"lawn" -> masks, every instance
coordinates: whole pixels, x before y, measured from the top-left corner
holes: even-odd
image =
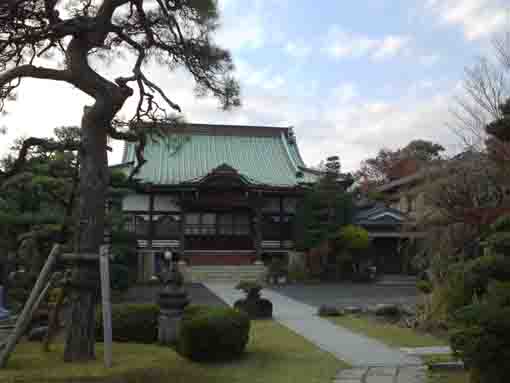
[[[355,332],[363,334],[369,337],[377,339],[390,346],[397,347],[425,347],[449,345],[446,340],[408,328],[401,327],[397,325],[383,322],[374,318],[358,315],[347,315],[330,319],[335,323],[349,329]]]
[[[454,371],[450,372],[433,372],[429,373],[428,378],[428,383],[469,383],[468,373],[463,371]]]
[[[108,370],[101,366],[102,348],[100,343],[97,348],[98,360],[87,364],[67,364],[62,362],[62,346],[58,345],[52,353],[42,353],[40,344],[30,343],[22,343],[12,357],[6,370],[0,370],[0,383],[71,382],[75,383],[90,382],[117,383],[161,383],[165,382],[180,383],[218,383],[222,382],[257,383],[320,383],[330,381],[339,369],[349,367],[344,363],[336,360],[332,355],[322,351],[301,337],[273,321],[253,321],[250,340],[246,353],[242,359],[233,362],[220,364],[199,364],[183,359],[171,349],[154,345],[114,344],[114,367]]]

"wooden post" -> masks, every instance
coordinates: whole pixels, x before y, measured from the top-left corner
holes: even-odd
[[[101,282],[102,304],[103,329],[104,341],[104,361],[105,367],[109,368],[112,367],[112,332],[111,305],[110,284],[109,261],[109,245],[102,245],[100,248],[100,266]]]
[[[9,358],[17,343],[22,336],[30,322],[33,310],[50,275],[52,268],[55,263],[60,252],[60,246],[55,244],[43,267],[27,301],[20,316],[19,317],[16,322],[15,328],[11,334],[10,334],[5,347],[0,354],[0,368],[5,368]]]
[[[46,296],[49,290],[53,283],[53,281],[51,277],[46,284],[44,288],[39,295],[39,296],[33,306],[30,314],[30,318],[32,318],[38,308]]]

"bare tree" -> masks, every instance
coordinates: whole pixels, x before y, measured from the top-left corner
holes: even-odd
[[[229,52],[213,44],[212,34],[217,27],[219,17],[216,0],[5,0],[0,3],[0,113],[4,110],[6,100],[12,99],[25,78],[43,79],[70,84],[94,99],[93,104],[84,108],[81,122],[80,163],[80,225],[79,252],[96,254],[103,239],[105,194],[108,183],[107,154],[107,137],[137,142],[137,157],[139,166],[144,164],[143,149],[147,134],[156,134],[156,127],[170,128],[178,123],[181,109],[145,72],[145,64],[152,60],[171,70],[183,67],[194,79],[198,95],[213,94],[225,109],[239,104],[239,88],[232,76],[233,66]],[[88,360],[94,358],[94,307],[98,292],[97,263],[77,262],[73,276],[72,308],[66,338],[65,361]],[[90,60],[107,57],[115,61],[121,52],[126,52],[134,59],[130,74],[111,81],[90,66]],[[136,91],[137,101],[133,115],[127,119],[118,118],[118,112]],[[31,144],[41,146],[53,144],[32,139]],[[23,154],[19,159],[18,165],[23,165]]]
[[[452,129],[461,139],[466,146],[473,150],[484,151],[487,138],[486,126],[490,123],[503,117],[502,107],[510,97],[510,37],[508,33],[497,37],[493,41],[493,57],[484,57],[479,59],[477,64],[465,70],[465,76],[463,84],[463,94],[455,98],[455,104],[452,109],[453,121],[450,125]]]

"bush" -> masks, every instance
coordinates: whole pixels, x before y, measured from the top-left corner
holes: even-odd
[[[455,314],[456,326],[451,335],[451,344],[456,356],[461,358],[467,367],[471,369],[471,383],[500,383],[507,382],[510,375],[510,328],[510,283],[493,282],[490,286],[486,295],[482,300],[465,307]]]
[[[260,292],[263,288],[262,285],[256,282],[248,281],[241,281],[236,285],[236,289],[241,290],[245,293],[247,297],[250,297],[257,298],[260,296]]]
[[[227,361],[240,357],[244,350],[249,340],[250,321],[247,315],[237,310],[229,308],[223,308],[199,306],[186,307],[182,320],[178,338],[178,352],[182,355],[194,361]]]
[[[402,315],[402,311],[398,305],[392,304],[380,304],[375,307],[375,311],[374,312],[376,316],[389,317],[399,317]]]
[[[131,274],[129,267],[125,265],[116,263],[112,263],[110,267],[110,273],[111,289],[116,290],[123,291],[128,289],[132,285],[132,281]]]
[[[418,281],[416,286],[418,290],[424,294],[429,294],[432,292],[433,288],[431,281],[421,280],[419,281]]]
[[[335,317],[342,316],[343,312],[338,309],[337,307],[328,305],[321,305],[318,310],[318,315],[321,317]]]
[[[260,297],[260,292],[263,287],[258,282],[242,281],[235,288],[242,290],[246,294],[246,298],[238,300],[234,304],[234,308],[244,312],[252,319],[266,319],[272,317],[273,307],[272,303],[268,300]]]
[[[343,247],[350,250],[363,250],[368,248],[370,243],[368,232],[363,228],[358,226],[352,225],[347,225],[340,230],[339,237]]]
[[[472,304],[474,299],[482,296],[487,293],[488,286],[490,281],[510,281],[510,257],[506,257],[501,255],[486,255],[464,263],[459,263],[452,265],[448,271],[447,277],[441,289],[445,303],[447,316],[451,316],[457,311],[463,307]]]
[[[157,342],[157,327],[158,323],[159,307],[154,304],[117,304],[112,306],[112,326],[113,340],[119,342],[123,342],[144,343],[148,344]],[[102,312],[100,307],[96,314],[96,339],[103,340]]]

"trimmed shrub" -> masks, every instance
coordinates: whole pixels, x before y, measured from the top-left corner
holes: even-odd
[[[110,278],[111,288],[114,290],[123,291],[128,289],[131,285],[131,275],[129,267],[125,265],[117,263],[112,263],[110,267]]]
[[[378,304],[375,308],[374,312],[376,316],[389,317],[399,317],[402,315],[402,311],[397,305],[393,304]]]
[[[334,306],[325,305],[321,305],[318,310],[318,315],[321,317],[335,317],[342,316],[343,312],[336,307]]]
[[[510,280],[510,257],[506,257],[502,255],[486,255],[464,263],[457,263],[449,267],[447,278],[441,287],[441,292],[444,296],[444,300],[447,318],[451,316],[460,309],[473,303],[476,298],[482,296],[487,293],[487,289],[490,281],[506,281]]]
[[[113,340],[119,342],[145,343],[149,344],[157,342],[159,306],[152,304],[116,304],[112,306],[112,326]],[[96,340],[103,340],[102,312],[100,306],[96,313]]]
[[[267,299],[262,298],[254,299],[247,298],[238,300],[234,303],[234,308],[247,314],[250,319],[268,319],[272,318],[273,308],[272,302]]]
[[[450,338],[452,348],[456,356],[460,357],[471,371],[471,383],[502,383],[507,382],[510,375],[510,328],[510,283],[495,282],[490,284],[487,295],[482,300],[465,307],[455,314],[456,326]]]
[[[250,321],[247,315],[235,309],[199,306],[192,306],[185,309],[180,328],[178,340],[178,352],[182,355],[194,361],[226,361],[238,358],[243,352],[249,340]]]
[[[432,284],[430,281],[424,280],[419,280],[416,285],[417,289],[424,294],[429,294],[432,292],[433,288]]]
[[[370,242],[369,236],[367,230],[361,227],[353,225],[347,225],[342,228],[339,233],[338,237],[342,243],[343,247],[350,250],[363,250],[369,248]]]
[[[267,319],[272,317],[273,307],[272,303],[268,299],[260,298],[260,292],[263,287],[259,283],[247,281],[241,281],[235,288],[242,290],[246,294],[246,298],[238,300],[234,304],[234,308],[244,312],[252,319]]]

